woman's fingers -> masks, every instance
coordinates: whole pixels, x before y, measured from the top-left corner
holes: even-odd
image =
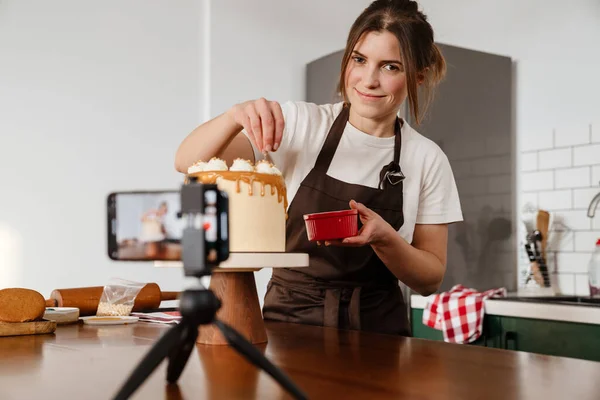
[[[268,151],[276,151],[280,146],[284,129],[284,119],[282,110],[280,104],[274,101],[269,101],[261,97],[260,99],[244,103],[239,105],[234,118],[236,122],[243,126],[248,135],[253,146],[261,152]]]
[[[266,99],[262,98],[255,102],[255,106],[261,122],[262,138],[262,149],[265,151],[271,151],[273,147],[274,129],[274,118],[269,104]]]
[[[277,150],[281,142],[284,129],[284,119],[282,110],[280,104],[274,101],[270,103],[274,118],[275,122],[275,130],[273,146],[273,151]]]
[[[263,149],[263,139],[262,126],[261,122],[260,117],[253,103],[250,103],[246,108],[246,112],[250,121],[253,136],[254,136],[256,144],[258,148],[262,153]]]
[[[252,145],[256,148],[258,148],[254,135],[251,124],[250,120],[247,114],[244,114],[241,118],[240,124],[242,125],[244,130],[248,133],[248,137]]]
[[[356,202],[355,200],[351,200],[349,203],[350,208],[352,209],[356,209],[362,217],[363,216],[368,217],[373,215],[374,212],[370,209],[361,203]]]

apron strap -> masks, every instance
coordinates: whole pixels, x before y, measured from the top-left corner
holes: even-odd
[[[401,130],[404,122],[397,117],[395,127],[395,135],[394,158],[392,162],[382,168],[380,175],[380,179],[378,187],[380,190],[390,186],[394,186],[403,181],[405,177],[402,171],[399,163],[402,143],[401,136]]]
[[[329,131],[328,134],[315,162],[314,169],[318,170],[325,174],[327,173],[345,128],[349,117],[349,106],[344,105],[340,113],[336,118]]]

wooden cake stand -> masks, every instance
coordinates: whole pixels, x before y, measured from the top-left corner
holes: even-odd
[[[229,259],[220,264],[219,268],[213,269],[210,282],[210,288],[222,302],[222,306],[217,313],[217,318],[231,326],[253,344],[266,343],[267,337],[255,283],[254,272],[264,268],[307,267],[310,260],[307,253],[230,253]],[[198,343],[216,345],[227,345],[228,343],[218,329],[213,325],[202,325],[199,329]],[[177,267],[182,268],[182,262],[155,262],[156,267]]]

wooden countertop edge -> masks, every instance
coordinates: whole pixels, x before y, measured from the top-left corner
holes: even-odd
[[[600,307],[583,306],[543,303],[536,303],[520,301],[498,300],[489,299],[485,301],[485,313],[491,315],[557,321],[600,325]],[[411,295],[411,308],[424,309],[429,298],[418,295]]]

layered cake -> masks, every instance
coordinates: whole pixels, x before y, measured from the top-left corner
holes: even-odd
[[[229,200],[229,228],[230,252],[285,252],[287,196],[285,182],[281,173],[276,167],[266,160],[259,161],[256,165],[247,160],[237,158],[229,168],[222,159],[213,158],[207,162],[199,161],[188,168],[187,179],[194,178],[199,182],[206,184],[217,184],[218,188],[228,194]]]

